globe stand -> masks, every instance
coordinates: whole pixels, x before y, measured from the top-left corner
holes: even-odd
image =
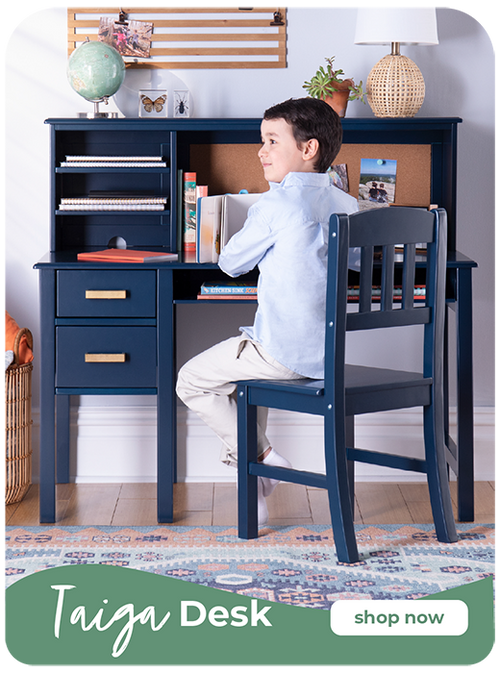
[[[106,105],[108,105],[109,96],[105,96],[101,98],[96,100],[90,100],[93,104],[93,112],[83,113],[79,113],[78,116],[90,119],[115,118],[117,118],[118,114],[117,112],[101,112],[99,109],[99,103],[103,103]]]

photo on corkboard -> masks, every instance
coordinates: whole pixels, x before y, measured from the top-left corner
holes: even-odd
[[[348,194],[349,188],[347,168],[347,164],[335,164],[330,167],[327,171],[330,177],[332,184]]]
[[[359,209],[363,210],[374,208],[386,207],[395,201],[396,175],[397,161],[393,160],[366,158],[361,160],[359,185],[358,200]]]

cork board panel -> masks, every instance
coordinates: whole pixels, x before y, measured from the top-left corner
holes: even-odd
[[[262,167],[258,158],[258,152],[261,147],[261,144],[193,144],[190,148],[190,170],[197,172],[197,183],[208,185],[210,195],[230,193],[237,193],[244,188],[250,193],[261,193],[269,190],[269,186],[264,177]]]
[[[347,164],[349,187],[349,193],[357,199],[361,159],[366,158],[397,160],[395,201],[397,205],[429,207],[431,197],[431,145],[365,144],[344,144],[335,161],[336,164]]]
[[[349,187],[349,193],[357,199],[361,158],[373,158],[397,161],[395,203],[399,205],[429,207],[431,195],[431,145],[361,144],[344,144],[335,162],[347,164]],[[261,144],[193,144],[190,148],[190,170],[197,172],[197,183],[209,185],[209,194],[237,193],[244,188],[251,193],[260,193],[268,190],[268,183],[264,178],[262,168],[257,155]]]

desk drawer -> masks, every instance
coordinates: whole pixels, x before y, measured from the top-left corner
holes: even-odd
[[[156,327],[83,327],[61,326],[56,328],[56,387],[65,387],[76,388],[80,387],[101,388],[130,387],[156,387]]]
[[[156,313],[156,273],[153,269],[148,271],[102,270],[81,270],[76,271],[60,270],[57,274],[57,313],[59,317],[154,317]]]

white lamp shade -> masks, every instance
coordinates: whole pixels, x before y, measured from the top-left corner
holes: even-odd
[[[403,44],[436,45],[439,43],[437,31],[436,10],[432,8],[418,8],[414,9],[400,8],[385,8],[381,9],[358,9],[354,44],[389,44],[396,42]]]

